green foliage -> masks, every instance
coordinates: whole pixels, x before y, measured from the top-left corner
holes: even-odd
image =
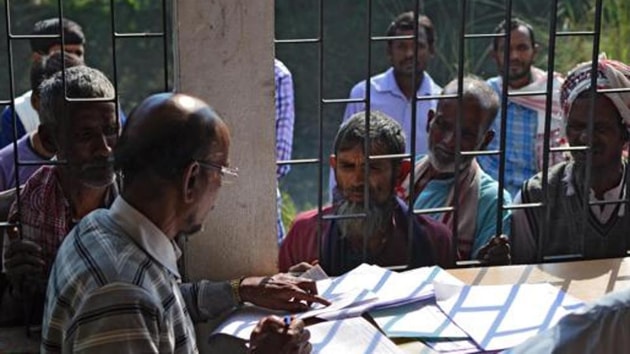
[[[86,64],[102,71],[112,80],[116,80],[119,97],[123,110],[128,113],[142,98],[153,92],[162,91],[166,88],[164,69],[164,41],[158,38],[142,38],[116,39],[115,44],[112,35],[112,10],[111,6],[113,2],[114,25],[117,33],[162,32],[162,1],[154,0],[64,0],[62,10],[64,16],[78,22],[82,27],[87,38],[86,49]],[[10,1],[11,17],[11,33],[16,34],[29,34],[35,21],[59,15],[58,0]],[[13,56],[13,68],[15,84],[14,91],[17,96],[29,89],[30,49],[27,40],[14,40],[12,44]],[[0,68],[8,68],[0,71],[0,99],[8,98],[10,94],[8,44],[6,40],[6,18],[0,10]],[[165,30],[168,35],[166,50],[172,52],[170,22]],[[114,50],[116,51],[116,78],[114,78],[114,63],[112,59]],[[172,60],[169,54],[168,72],[172,78]],[[167,15],[170,15],[171,1],[167,1],[166,6]],[[0,0],[3,9],[7,0]]]

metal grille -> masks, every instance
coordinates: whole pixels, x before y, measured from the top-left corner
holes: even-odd
[[[453,12],[449,20],[450,37],[438,32],[437,43],[443,37],[455,38],[457,51],[437,55],[442,64],[449,63],[455,68],[455,75],[437,79],[442,85],[456,77],[459,82],[458,92],[462,92],[462,78],[469,73],[489,77],[488,71],[471,67],[468,50],[482,41],[486,44],[496,38],[504,38],[503,61],[509,62],[510,31],[501,34],[478,32],[472,22],[479,24],[479,10],[488,5],[487,1],[464,0],[447,2],[435,1],[386,1],[368,0],[360,4],[341,1],[309,1],[277,0],[276,5],[276,54],[290,69],[298,72],[294,79],[296,83],[296,121],[317,118],[317,123],[308,126],[316,129],[316,134],[308,136],[308,140],[295,140],[293,149],[301,157],[288,161],[278,161],[278,164],[305,165],[317,166],[316,180],[305,183],[306,173],[294,168],[292,173],[300,176],[283,183],[282,187],[290,193],[310,187],[309,202],[315,201],[320,215],[318,235],[321,249],[322,224],[325,220],[355,217],[364,217],[368,214],[322,216],[321,210],[327,202],[326,193],[327,156],[332,151],[330,139],[341,122],[341,109],[336,107],[363,101],[370,112],[370,85],[366,85],[365,99],[349,99],[342,95],[355,84],[383,70],[375,70],[374,65],[383,54],[373,52],[373,47],[386,40],[415,38],[417,47],[417,30],[413,36],[385,37],[382,12],[389,13],[392,20],[399,12],[412,10],[416,13],[426,14],[436,21],[432,14],[449,5]],[[543,246],[551,227],[548,179],[550,154],[580,150],[587,151],[585,188],[582,192],[583,200],[582,219],[586,220],[591,205],[629,202],[627,198],[614,201],[600,202],[589,201],[590,168],[592,161],[592,143],[595,94],[592,99],[588,133],[589,146],[575,146],[564,148],[550,148],[551,111],[553,82],[553,75],[548,75],[545,91],[524,94],[508,93],[508,80],[503,80],[501,100],[501,133],[494,138],[500,141],[499,150],[473,151],[461,151],[461,112],[456,123],[456,167],[463,156],[500,155],[496,228],[498,234],[502,234],[505,227],[502,218],[503,211],[525,208],[545,208],[546,215],[538,244],[537,260],[542,261],[583,258],[583,254],[543,257]],[[544,95],[546,99],[542,176],[544,198],[541,203],[523,204],[504,206],[505,166],[505,147],[512,143],[506,139],[506,109],[509,96]],[[537,36],[547,35],[543,43],[547,57],[545,68],[549,73],[557,71],[558,39],[582,36],[593,47],[586,60],[596,61],[600,50],[604,1],[582,2],[578,5],[591,8],[592,18],[587,16],[584,23],[587,28],[590,23],[593,28],[588,30],[567,30],[564,25],[567,17],[567,6],[579,4],[560,0],[538,2],[540,13],[547,14],[547,34],[536,28]],[[419,100],[456,97],[461,111],[463,101],[461,95],[413,97],[411,101],[413,134],[407,137],[410,153],[404,156],[414,161],[416,154],[416,127],[426,118],[417,116],[415,103]],[[362,43],[361,50],[345,54],[337,41],[340,27],[335,21],[347,19],[347,26],[359,29],[345,39]],[[516,11],[528,6],[529,0],[505,0],[487,9],[495,14],[500,11],[503,18],[509,24]],[[333,88],[326,70],[348,60],[363,69],[352,71],[351,77],[337,78]],[[409,200],[409,214],[431,214],[441,212],[452,212],[455,226],[460,216],[458,206],[433,209],[413,210],[413,200]],[[394,156],[369,156],[369,140],[363,145],[369,160],[398,157]],[[459,237],[457,227],[453,227],[453,256]],[[367,211],[370,191],[366,182],[364,205]],[[460,186],[455,182],[453,200],[459,200]],[[476,265],[478,261],[460,261],[457,266]],[[592,75],[591,90],[595,91],[596,75]],[[506,65],[501,76],[507,77],[510,68]],[[367,241],[364,240],[363,257],[367,255]],[[409,245],[413,231],[411,224],[408,231]],[[579,235],[583,246],[584,234],[583,227]],[[365,164],[364,175],[366,181],[369,170]],[[593,63],[591,72],[596,74],[597,66]],[[300,27],[299,22],[307,20],[308,24]],[[414,181],[413,168],[409,180]],[[614,58],[624,62],[629,58]],[[302,70],[299,66],[307,66],[309,70]],[[456,168],[455,181],[460,172]],[[362,21],[362,26],[352,25]],[[348,47],[356,48],[346,41]],[[309,13],[300,17],[300,12]],[[489,24],[494,27],[499,21]],[[414,65],[418,58],[415,52]],[[375,26],[378,18],[380,27]],[[366,128],[371,124],[368,118]],[[567,67],[560,73],[565,74]]]
[[[18,216],[22,208],[20,198],[20,166],[62,164],[66,161],[28,161],[19,156],[17,147],[18,127],[15,107],[16,99],[25,90],[30,64],[30,52],[25,45],[29,40],[39,38],[61,38],[61,49],[65,51],[63,29],[59,34],[39,36],[29,34],[35,22],[48,18],[69,18],[82,26],[86,39],[86,49],[85,64],[104,72],[115,88],[115,97],[106,99],[79,99],[66,97],[65,102],[114,102],[118,108],[116,112],[119,124],[121,112],[127,112],[143,98],[152,92],[169,91],[173,81],[172,60],[171,1],[95,1],[79,2],[58,0],[42,1],[19,1],[3,0],[0,18],[0,34],[3,39],[0,44],[0,79],[4,83],[0,87],[0,105],[12,108],[13,159],[16,186],[13,190],[17,203]],[[3,235],[5,228],[17,227],[19,237],[22,237],[19,217],[15,222],[0,221]],[[34,315],[31,302],[25,299],[23,318],[28,322]],[[3,205],[2,214],[7,215],[10,204]],[[28,325],[25,332],[30,335]],[[64,69],[66,63],[62,60]]]

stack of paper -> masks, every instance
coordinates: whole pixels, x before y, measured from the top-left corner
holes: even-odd
[[[380,267],[364,264],[338,278],[317,280],[318,293],[334,303],[328,307],[316,305],[309,311],[297,315],[301,318],[317,317],[328,321],[310,327],[314,352],[349,353],[391,352],[392,344],[374,327],[358,316],[368,311],[377,324],[388,337],[418,338],[437,351],[452,353],[467,353],[481,350],[492,351],[510,348],[555,324],[561,317],[582,304],[549,284],[534,284],[491,286],[468,286],[438,267],[421,268],[401,273],[396,273]],[[260,318],[270,314],[282,315],[286,314],[248,306],[228,318],[215,332],[227,334],[247,339]]]

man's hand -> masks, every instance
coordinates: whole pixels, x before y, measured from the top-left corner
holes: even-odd
[[[10,241],[4,255],[5,256],[4,265],[8,277],[12,280],[21,278],[25,276],[43,276],[45,262],[42,257],[41,251],[41,247],[31,241],[16,238]]]
[[[276,310],[283,310],[295,312],[308,310],[310,304],[316,302],[327,306],[330,304],[327,300],[317,295],[317,290],[315,282],[306,279],[293,277],[285,274],[278,274],[271,277],[247,277],[242,280],[239,290],[242,300],[263,307]]]
[[[304,322],[298,319],[288,317],[284,319],[276,316],[268,316],[259,321],[256,327],[252,332],[250,338],[250,352],[253,354],[277,353],[282,354],[307,354],[311,352],[312,346],[308,341],[310,337],[309,331],[304,329]]]
[[[506,265],[511,263],[510,248],[509,241],[506,235],[501,235],[492,238],[488,243],[481,248],[478,254],[477,258],[485,265]]]

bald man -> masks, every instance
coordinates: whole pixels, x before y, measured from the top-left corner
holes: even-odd
[[[248,277],[228,282],[202,281],[194,284],[182,283],[176,262],[180,252],[174,241],[177,236],[198,233],[214,204],[223,180],[236,177],[235,170],[228,168],[230,134],[227,127],[214,110],[200,100],[185,94],[156,94],[143,101],[128,120],[114,153],[116,168],[122,172],[124,188],[109,210],[101,209],[86,216],[67,237],[59,250],[50,278],[44,315],[42,352],[137,353],[153,352],[184,353],[197,352],[193,322],[215,318],[245,301],[274,309],[291,310],[304,310],[310,302],[328,303],[316,294],[315,283],[281,276],[267,277]],[[251,337],[251,345],[258,352],[302,353],[310,351],[309,335],[301,321],[294,319],[286,329],[283,321],[276,317],[268,317],[260,322]]]

